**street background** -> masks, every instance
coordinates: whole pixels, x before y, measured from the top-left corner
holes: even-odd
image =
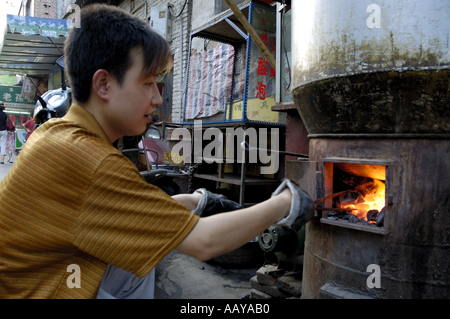
[[[8,158],[9,157],[5,156],[5,164],[0,164],[0,181],[4,179],[5,175],[6,176],[13,164],[6,162]],[[13,157],[14,161],[15,160],[17,156],[15,154]]]

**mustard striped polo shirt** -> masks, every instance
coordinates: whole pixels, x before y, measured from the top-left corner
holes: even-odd
[[[145,276],[164,256],[180,244],[197,223],[198,218],[185,207],[154,186],[147,184],[133,164],[112,146],[106,135],[91,114],[79,106],[73,104],[65,118],[48,121],[31,135],[8,174],[0,184],[0,298],[95,298],[107,264],[115,265],[139,277]],[[79,288],[70,288],[74,274],[73,265],[79,267]]]

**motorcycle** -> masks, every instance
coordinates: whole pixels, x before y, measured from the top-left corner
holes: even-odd
[[[58,117],[62,117],[66,114],[70,107],[72,103],[72,96],[70,87],[67,87],[65,80],[64,71],[65,67],[64,60],[64,55],[56,61],[61,70],[61,88],[47,91],[41,96],[38,94],[36,94],[38,100],[36,104],[34,109],[33,118],[36,124],[34,129],[36,129],[41,125],[47,121],[52,118]]]
[[[62,88],[45,92],[42,96],[36,95],[38,96],[38,100],[35,106],[33,117],[35,122],[35,129],[36,129],[51,118],[62,117],[66,114],[72,102],[71,89],[67,87],[66,89]]]
[[[117,148],[136,165],[141,174],[147,182],[160,188],[171,196],[183,193],[182,189],[174,180],[174,178],[188,178],[190,172],[182,162],[178,163],[174,163],[168,159],[171,154],[171,150],[167,143],[162,137],[158,128],[152,124],[148,128],[145,133],[139,136],[126,136],[114,143]]]

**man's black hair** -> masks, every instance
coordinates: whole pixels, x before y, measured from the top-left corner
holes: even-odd
[[[84,103],[89,99],[93,75],[100,69],[106,69],[121,85],[127,71],[132,67],[134,61],[129,54],[133,48],[141,48],[144,59],[144,68],[141,73],[144,77],[161,72],[169,66],[171,61],[170,47],[166,40],[151,29],[146,22],[116,7],[102,4],[93,4],[85,7],[81,10],[81,17],[80,28],[73,28],[69,33],[65,46],[65,63],[74,97],[77,102]]]

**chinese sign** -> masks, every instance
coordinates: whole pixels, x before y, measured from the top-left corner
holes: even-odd
[[[250,54],[248,60],[249,65],[247,78],[245,73],[247,57],[246,52],[246,46],[237,47],[236,56],[236,64],[234,81],[233,102],[230,109],[230,104],[227,105],[227,115],[226,120],[241,120],[246,117],[248,120],[262,122],[285,124],[286,115],[282,113],[272,111],[272,106],[276,105],[275,96],[275,86],[276,72],[254,41],[250,40]],[[258,6],[253,7],[252,25],[262,41],[266,46],[274,57],[276,57],[277,42],[276,35],[276,13],[272,10]],[[244,88],[248,94],[244,94]]]
[[[36,93],[36,89],[38,82],[38,80],[34,79],[30,79],[29,77],[25,77],[23,81],[22,90],[22,99],[29,101],[34,101],[35,99]]]
[[[22,86],[0,86],[0,101],[4,101],[6,108],[33,108],[36,102],[36,97],[29,96],[25,99],[22,95]]]
[[[253,41],[252,41],[250,56],[250,68],[247,107],[247,118],[251,120],[267,122],[279,122],[279,112],[272,112],[271,107],[275,105],[275,85],[276,72],[269,62]],[[252,24],[262,41],[269,50],[272,55],[276,58],[276,15],[274,11],[259,7],[255,7],[253,11]]]

